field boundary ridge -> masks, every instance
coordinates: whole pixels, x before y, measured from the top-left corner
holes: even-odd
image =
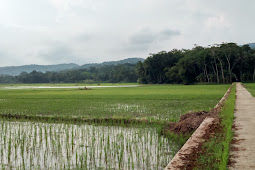
[[[187,169],[190,164],[190,160],[193,159],[192,157],[194,153],[204,141],[203,137],[205,136],[207,132],[214,124],[218,122],[217,118],[208,116],[203,121],[191,136],[182,147],[176,154],[170,162],[165,168],[165,170]],[[229,95],[231,91],[233,84],[232,84],[221,99],[216,105],[210,112],[218,113],[222,110],[221,109]]]

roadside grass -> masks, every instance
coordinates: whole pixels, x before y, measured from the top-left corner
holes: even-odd
[[[246,88],[252,95],[253,96],[255,97],[255,83],[246,83],[244,84],[243,84]]]
[[[202,151],[198,158],[197,163],[197,165],[195,169],[203,169],[203,170],[207,169],[209,170],[214,169],[218,169],[223,170],[227,169],[228,159],[229,161],[229,148],[233,135],[232,128],[234,117],[235,101],[235,97],[236,85],[234,85],[228,98],[224,105],[220,114],[220,129],[217,130],[215,135],[203,144]]]
[[[103,119],[107,118],[118,119],[137,119],[167,121],[178,121],[181,115],[191,111],[199,111],[204,110],[208,111],[214,107],[224,94],[230,85],[191,85],[187,86],[183,85],[146,85],[141,87],[123,88],[100,88],[89,90],[69,89],[0,89],[0,114],[5,115],[5,114],[50,117],[55,117],[89,119]]]

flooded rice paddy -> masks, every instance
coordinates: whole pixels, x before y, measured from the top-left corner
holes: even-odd
[[[77,89],[81,88],[79,89],[86,88],[113,88],[120,87],[118,88],[123,87],[121,88],[126,87],[139,87],[142,85],[116,85],[114,86],[6,86],[0,87],[0,88],[5,89]]]
[[[1,169],[163,169],[170,161],[174,153],[174,149],[175,145],[158,133],[156,128],[140,127],[134,127],[134,128],[118,126],[98,126],[82,124],[77,125],[71,124],[61,124],[30,122],[15,122],[2,120],[0,123],[0,163]]]

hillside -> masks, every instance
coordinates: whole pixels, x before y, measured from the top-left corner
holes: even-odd
[[[16,76],[18,75],[22,72],[27,72],[29,73],[35,70],[39,72],[43,72],[44,73],[48,71],[60,71],[74,69],[81,69],[88,68],[94,66],[94,67],[98,67],[106,65],[115,65],[128,63],[132,64],[136,64],[139,61],[144,61],[144,59],[142,58],[130,58],[126,59],[117,61],[112,61],[100,63],[86,64],[85,64],[81,66],[78,65],[73,63],[67,64],[49,65],[30,65],[16,66],[12,66],[0,67],[0,75],[9,75]]]
[[[34,70],[39,71],[44,73],[48,71],[60,71],[69,69],[73,69],[79,67],[79,65],[71,63],[72,64],[67,64],[49,65],[32,65],[14,66],[0,67],[0,74],[5,75],[11,75],[15,76],[20,74],[22,72],[28,72],[28,73],[33,71]]]
[[[128,58],[126,59],[125,59],[117,61],[110,61],[101,63],[97,63],[85,64],[80,67],[82,68],[97,67],[108,65],[115,65],[128,63],[131,64],[135,64],[140,61],[144,61],[144,59],[142,58]]]

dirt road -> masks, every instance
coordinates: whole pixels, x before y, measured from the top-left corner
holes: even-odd
[[[230,158],[231,162],[233,162],[229,168],[230,169],[240,169],[244,170],[255,169],[255,98],[251,96],[251,94],[239,83],[237,83],[236,93],[237,97],[236,99],[235,124],[236,127],[235,130],[234,144],[231,146],[235,148],[230,151]]]

